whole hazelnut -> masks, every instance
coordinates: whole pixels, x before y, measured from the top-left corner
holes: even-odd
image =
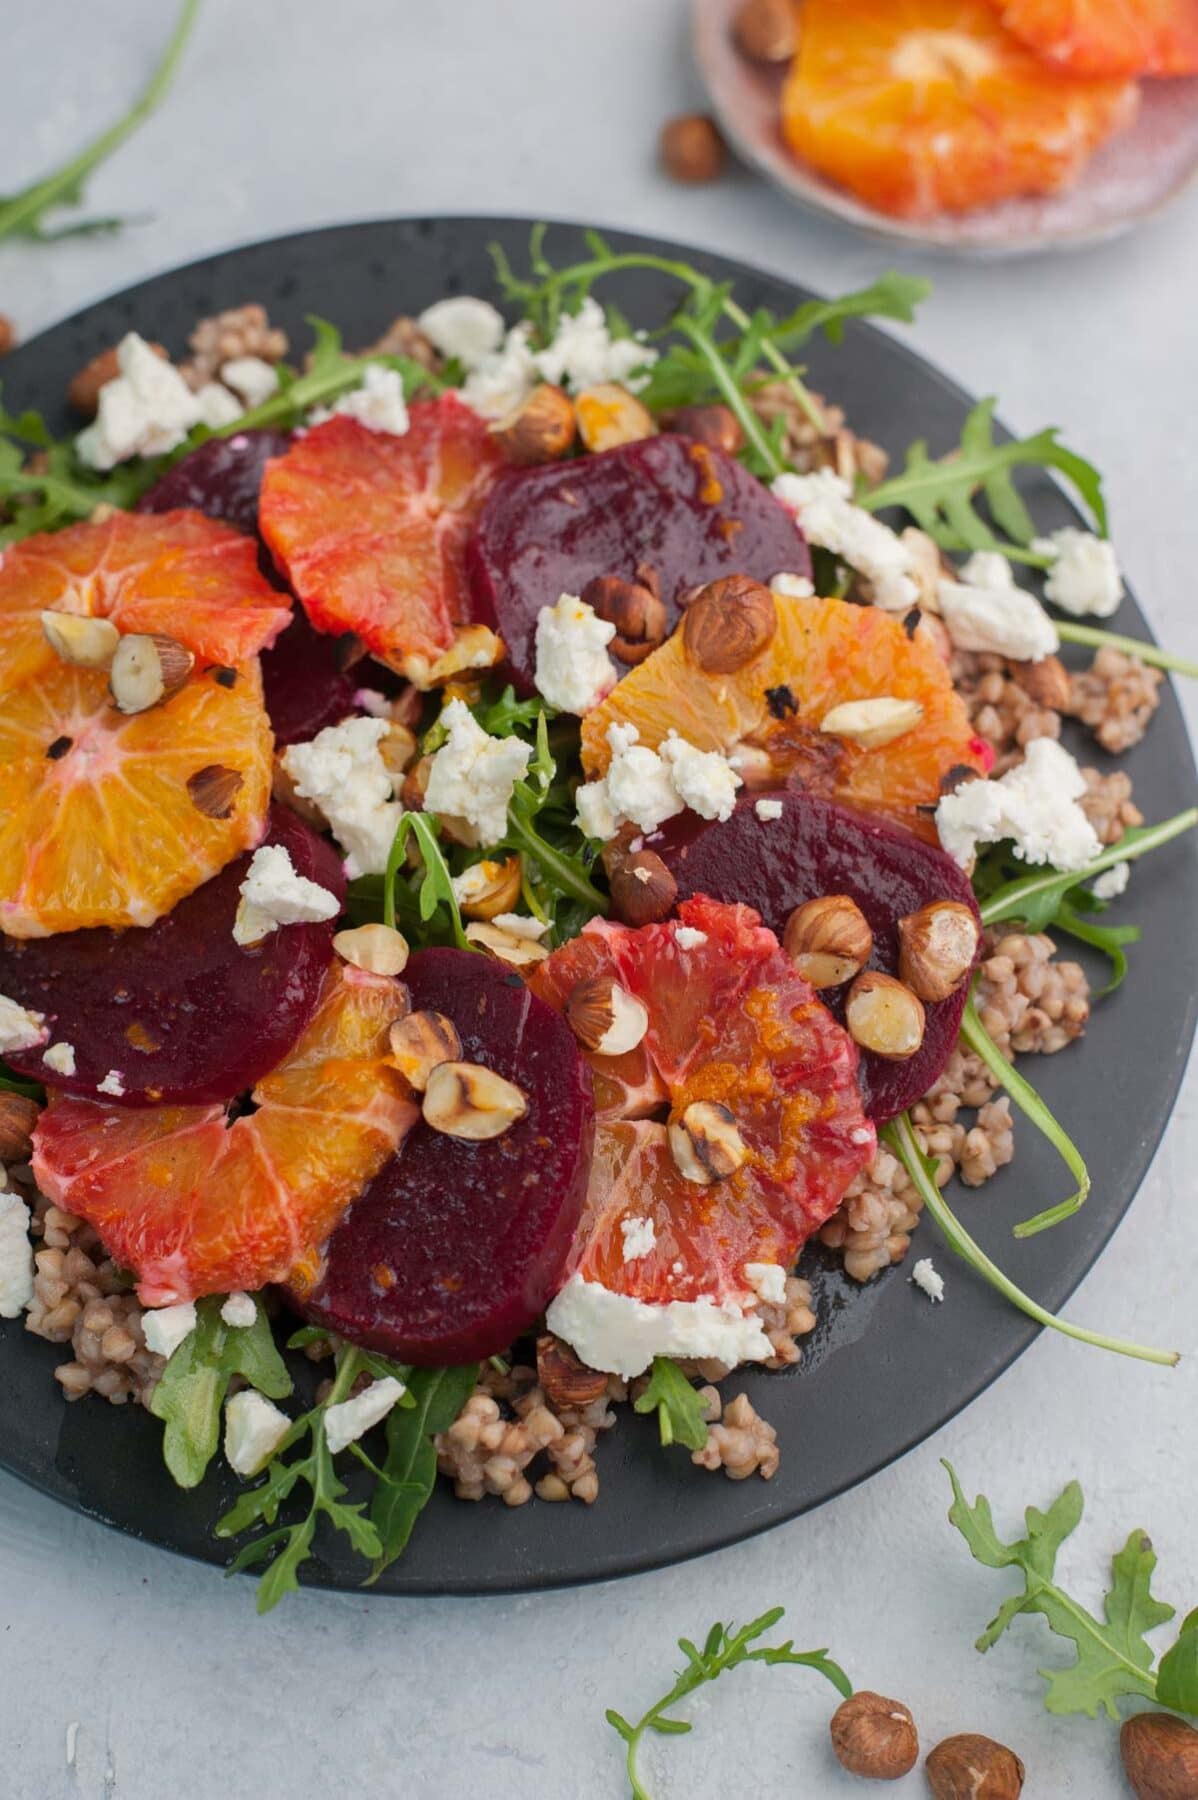
[[[619,858],[611,868],[609,879],[614,912],[622,922],[634,928],[664,920],[672,910],[677,898],[677,882],[664,861],[655,852],[644,850]]]
[[[1060,712],[1065,711],[1069,705],[1071,690],[1071,677],[1058,655],[1050,655],[1033,662],[1013,663],[1009,667],[1013,680],[1038,706]]]
[[[0,314],[0,356],[6,354],[13,348],[17,341],[16,327],[7,315]]]
[[[659,140],[659,153],[664,168],[676,181],[692,184],[713,182],[723,173],[727,157],[726,145],[713,119],[706,115],[692,114],[670,119],[663,128]]]
[[[919,1758],[918,1732],[909,1709],[900,1703],[870,1691],[860,1691],[841,1704],[833,1716],[830,1726],[832,1746],[838,1761],[851,1774],[877,1780],[897,1780],[909,1773]]]
[[[715,403],[706,405],[694,405],[681,407],[668,414],[664,422],[671,431],[729,455],[736,455],[744,445],[744,431],[734,413],[725,405]]]
[[[4,1090],[0,1095],[0,1164],[27,1161],[32,1152],[32,1135],[40,1110],[35,1100]]]
[[[534,466],[560,459],[568,453],[575,441],[577,426],[573,405],[563,388],[545,383],[535,388],[513,412],[491,427],[491,434],[509,462],[516,466]]]
[[[712,581],[686,608],[683,624],[683,645],[689,660],[706,674],[728,674],[737,672],[762,655],[773,639],[777,629],[777,601],[769,588],[744,575],[732,575]]]
[[[899,970],[901,978],[923,1002],[938,1002],[947,998],[960,987],[972,968],[981,937],[980,923],[974,911],[964,903],[945,900],[930,904],[899,920],[900,959]]]
[[[1139,1800],[1191,1800],[1198,1795],[1198,1731],[1177,1717],[1161,1713],[1143,1713],[1127,1719],[1120,1730],[1120,1746],[1122,1761],[1129,1782]]]
[[[733,22],[733,36],[739,50],[750,60],[772,63],[787,62],[798,48],[798,24],[793,0],[744,0]]]
[[[855,902],[848,895],[831,895],[816,898],[796,908],[788,919],[783,936],[783,947],[804,979],[817,989],[837,986],[858,974],[868,960],[873,948],[872,932],[867,920]]]
[[[905,984],[879,971],[867,970],[857,976],[849,989],[845,1003],[845,1022],[850,1035],[861,1047],[889,1060],[904,1060],[914,1055],[923,1043],[926,1021],[923,1004]]]
[[[1025,1776],[1024,1764],[1012,1751],[988,1737],[974,1734],[960,1734],[944,1740],[929,1753],[925,1763],[925,1771],[930,1789],[936,1800],[1019,1800]]]
[[[580,597],[599,617],[616,626],[616,635],[609,645],[612,654],[624,664],[633,665],[641,663],[664,639],[668,622],[667,610],[658,593],[644,581],[605,575],[593,577],[585,586]]]

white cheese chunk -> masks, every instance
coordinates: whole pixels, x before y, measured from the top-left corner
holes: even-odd
[[[764,1361],[775,1353],[758,1317],[729,1299],[718,1305],[711,1296],[699,1296],[696,1300],[651,1304],[615,1292],[575,1273],[552,1301],[546,1314],[549,1329],[570,1344],[588,1366],[630,1379],[647,1369],[656,1355],[715,1360],[734,1366],[745,1361]]]
[[[384,1419],[406,1392],[405,1385],[396,1378],[387,1376],[375,1381],[353,1398],[326,1409],[324,1417],[325,1440],[331,1454],[336,1455]]]
[[[677,947],[683,950],[690,950],[700,948],[708,942],[707,934],[701,930],[685,925],[678,925],[674,933],[674,940]]]
[[[502,346],[480,360],[459,391],[459,398],[483,418],[494,420],[505,418],[520,406],[537,383],[538,371],[529,343],[531,328],[527,323],[522,323],[509,332]]]
[[[20,1196],[3,1187],[4,1177],[0,1170],[0,1293],[0,1319],[15,1319],[27,1308],[33,1297],[33,1252],[28,1233],[31,1217],[30,1210]]]
[[[169,1359],[183,1342],[196,1329],[197,1313],[193,1302],[184,1302],[145,1311],[142,1316],[142,1325],[146,1345],[148,1349]]]
[[[1029,863],[1050,864],[1064,871],[1082,868],[1100,853],[1101,846],[1096,832],[1077,801],[1086,791],[1086,782],[1075,760],[1052,738],[1040,738],[1029,743],[1024,761],[998,780],[969,780],[941,800],[935,817],[941,843],[962,867],[969,869],[979,846],[1011,840],[1016,857]]]
[[[769,584],[772,592],[786,597],[803,598],[813,597],[815,592],[814,585],[810,578],[789,572],[783,571],[774,575]]]
[[[824,469],[806,475],[786,474],[776,477],[770,490],[785,508],[793,514],[808,541],[830,552],[868,579],[875,603],[884,610],[905,613],[915,604],[919,593],[912,575],[914,565],[911,551],[899,536],[863,508],[852,503],[850,483],[830,470]]]
[[[600,780],[582,785],[575,794],[579,826],[588,837],[610,839],[622,823],[631,823],[648,834],[689,806],[706,819],[729,818],[741,780],[729,760],[717,751],[704,752],[671,732],[658,753],[640,744],[636,726],[614,723],[606,734],[613,754],[606,773]]]
[[[591,606],[575,596],[563,593],[555,605],[540,608],[537,627],[535,684],[542,697],[557,710],[582,717],[603,700],[616,684],[617,670],[606,649],[616,633],[616,624],[600,618]]]
[[[130,332],[117,347],[118,375],[100,388],[95,422],[76,438],[76,451],[85,466],[106,471],[134,456],[161,455],[175,448],[204,416],[204,409],[175,366],[158,355],[136,332]]]
[[[965,585],[988,589],[1011,589],[1017,584],[1011,562],[1000,551],[974,551],[960,569],[959,578]]]
[[[1131,866],[1128,861],[1120,861],[1101,873],[1091,884],[1091,891],[1096,898],[1105,901],[1110,901],[1120,896],[1126,889],[1130,880]]]
[[[656,1246],[656,1230],[654,1220],[649,1217],[630,1216],[620,1221],[620,1229],[623,1239],[622,1259],[625,1264],[640,1260],[649,1255]]]
[[[544,380],[574,392],[605,383],[620,383],[635,392],[645,381],[644,371],[657,360],[657,351],[634,337],[612,338],[602,306],[592,295],[585,296],[576,314],[562,314],[553,339],[545,349],[534,354],[535,367]]]
[[[257,1316],[257,1304],[252,1295],[237,1290],[228,1296],[221,1307],[221,1319],[230,1328],[239,1329],[251,1328],[255,1323]]]
[[[938,588],[940,614],[954,646],[962,650],[994,653],[1016,661],[1032,662],[1056,653],[1060,645],[1059,633],[1048,614],[1032,594],[1013,585],[989,587],[943,579]]]
[[[25,1008],[10,998],[0,994],[0,1055],[36,1047],[47,1040],[48,1034],[43,1014]]]
[[[241,356],[225,362],[219,370],[221,382],[235,393],[247,409],[257,408],[277,391],[279,378],[275,367],[263,359],[255,356]]]
[[[746,1282],[759,1299],[769,1304],[780,1306],[786,1304],[786,1269],[777,1263],[751,1262],[744,1265],[743,1272]]]
[[[314,881],[298,874],[285,847],[268,844],[255,851],[239,890],[240,898],[232,934],[237,944],[248,945],[258,943],[281,925],[328,920],[336,917],[342,908],[337,897]]]
[[[365,369],[361,385],[343,395],[334,403],[332,414],[350,417],[374,432],[403,437],[408,432],[410,421],[404,394],[402,378],[398,371],[379,364],[370,364]],[[320,422],[315,411],[311,416],[314,422]],[[327,418],[330,414],[322,412],[319,419]]]
[[[311,800],[320,810],[346,855],[346,871],[351,879],[363,874],[383,874],[403,809],[394,797],[395,780],[382,759],[380,744],[390,731],[389,720],[356,717],[325,728],[307,743],[291,745],[281,753],[281,761],[299,796]]]
[[[773,822],[782,818],[784,810],[783,803],[776,799],[763,798],[758,800],[754,804],[755,815],[761,822]]]
[[[284,1412],[264,1396],[251,1388],[245,1388],[229,1398],[225,1407],[224,1451],[227,1461],[236,1474],[247,1479],[259,1473],[276,1451],[290,1428],[291,1421]]]
[[[200,416],[200,422],[214,431],[232,423],[243,415],[244,408],[239,398],[228,388],[218,382],[207,382],[195,392],[195,400]]]
[[[126,1091],[122,1070],[110,1069],[101,1082],[97,1084],[97,1092],[112,1097],[122,1097]]]
[[[1106,618],[1116,612],[1124,596],[1123,581],[1113,546],[1109,542],[1081,529],[1066,527],[1033,541],[1032,549],[1054,558],[1045,586],[1046,597],[1072,616],[1079,617],[1087,615]]]
[[[73,1076],[76,1072],[76,1053],[73,1045],[65,1040],[53,1044],[43,1053],[43,1060],[47,1067],[64,1076]]]
[[[458,361],[467,372],[474,370],[487,358],[499,350],[505,335],[505,324],[502,316],[490,302],[468,294],[445,297],[432,304],[419,315],[417,324],[443,357]]]
[[[930,1258],[924,1258],[917,1261],[912,1270],[911,1281],[934,1303],[943,1302],[945,1287],[943,1278],[935,1268]]]
[[[658,753],[666,766],[679,796],[685,805],[705,819],[725,821],[731,817],[742,780],[721,752],[700,750],[671,731]]]
[[[463,701],[454,698],[440,715],[449,735],[431,761],[425,795],[425,810],[462,819],[475,829],[483,846],[496,844],[506,834],[508,808],[516,782],[525,775],[533,748],[515,737],[495,738],[488,735],[478,724]]]

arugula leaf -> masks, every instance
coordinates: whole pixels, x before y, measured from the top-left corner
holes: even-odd
[[[900,506],[944,549],[961,552],[996,548],[1015,560],[1046,566],[1048,559],[1028,548],[1036,534],[1034,524],[1012,481],[1013,470],[1030,467],[1054,469],[1066,477],[1091,512],[1100,535],[1107,535],[1107,517],[1101,475],[1088,461],[1059,443],[1055,428],[1047,428],[1030,437],[999,445],[993,440],[994,397],[981,400],[967,416],[959,448],[939,460],[930,459],[923,439],[909,448],[904,471],[857,495],[858,504],[873,512]],[[981,492],[996,523],[1007,536],[1002,540],[977,512],[974,499]]]
[[[455,944],[462,949],[473,949],[466,937],[450,871],[440,844],[434,819],[422,812],[405,812],[401,817],[392,844],[383,881],[383,919],[388,926],[395,927],[396,920],[399,873],[404,864],[405,851],[409,837],[415,836],[422,858],[423,870],[418,889],[418,909],[420,922],[426,926],[432,921],[441,905],[446,906]]]
[[[842,1668],[829,1657],[825,1649],[795,1652],[792,1639],[777,1645],[758,1646],[757,1641],[783,1618],[785,1610],[779,1605],[738,1630],[718,1622],[710,1628],[701,1650],[687,1637],[677,1640],[686,1662],[668,1693],[648,1709],[634,1726],[615,1709],[606,1709],[605,1718],[626,1745],[626,1771],[633,1800],[652,1800],[638,1770],[639,1750],[646,1731],[662,1735],[682,1735],[692,1730],[691,1722],[670,1717],[670,1709],[702,1686],[718,1679],[722,1674],[745,1663],[756,1662],[769,1666],[787,1665],[810,1667],[829,1681],[843,1698],[850,1698],[854,1689]]]
[[[11,1092],[44,1104],[45,1091],[42,1085],[19,1076],[0,1059],[0,1091]]]
[[[1184,1619],[1177,1641],[1162,1658],[1158,1669],[1156,1697],[1159,1703],[1176,1711],[1198,1716],[1198,1607]]]
[[[1033,933],[1049,929],[1057,920],[1060,905],[1078,887],[1120,862],[1132,862],[1167,843],[1198,825],[1198,808],[1190,808],[1156,825],[1127,830],[1121,839],[1080,870],[1065,873],[1049,867],[994,885],[996,868],[1002,867],[988,857],[979,867],[982,923],[988,926],[1018,918]]]
[[[341,331],[318,315],[306,315],[314,339],[303,374],[297,375],[282,365],[275,365],[280,385],[265,401],[215,430],[200,426],[190,435],[186,446],[171,454],[176,459],[197,443],[211,436],[226,437],[247,430],[270,426],[288,428],[302,422],[311,409],[325,405],[361,383],[368,368],[374,365],[395,370],[401,374],[406,398],[426,388],[439,393],[447,383],[411,359],[399,354],[350,356],[343,351]]]
[[[387,1450],[370,1507],[370,1518],[382,1546],[374,1561],[368,1586],[405,1550],[418,1517],[434,1491],[437,1469],[433,1437],[451,1426],[474,1390],[479,1367],[476,1363],[444,1369],[413,1369],[407,1378],[407,1385],[416,1402],[414,1408],[393,1410],[386,1424]]]
[[[105,475],[84,469],[76,460],[73,436],[55,441],[40,415],[31,411],[15,416],[0,405],[0,545],[88,517],[101,502],[124,509],[132,505],[155,479],[163,459],[124,465]],[[32,472],[27,465],[29,453],[36,453],[43,466]]]
[[[932,283],[928,280],[888,270],[870,286],[842,296],[808,301],[772,326],[771,334],[775,343],[792,351],[802,346],[819,329],[830,342],[837,345],[843,343],[845,321],[868,317],[887,318],[906,323],[913,322],[918,307],[932,293]]]
[[[1111,980],[1097,992],[1099,999],[1113,992],[1121,985],[1128,971],[1129,961],[1124,946],[1139,942],[1142,936],[1142,930],[1134,925],[1101,925],[1083,917],[1079,908],[1083,903],[1091,912],[1102,909],[1106,904],[1084,890],[1085,899],[1076,905],[1071,900],[1063,900],[1059,903],[1055,922],[1058,929],[1104,954],[1111,963]]]
[[[176,25],[151,79],[125,114],[62,167],[13,196],[0,199],[0,240],[17,235],[38,240],[51,240],[71,235],[116,229],[125,221],[117,217],[91,218],[48,229],[45,215],[59,206],[81,204],[87,177],[126,140],[160,103],[171,84],[198,11],[199,0],[184,0]]]
[[[1070,619],[1057,618],[1055,622],[1061,640],[1095,648],[1110,647],[1143,663],[1175,672],[1191,678],[1198,678],[1198,661],[1182,657],[1156,644],[1081,624]]]
[[[166,1466],[179,1487],[194,1488],[202,1478],[219,1443],[221,1410],[232,1376],[239,1375],[260,1392],[277,1401],[290,1395],[293,1384],[280,1355],[263,1307],[257,1302],[254,1325],[240,1328],[227,1326],[221,1318],[222,1296],[213,1296],[197,1302],[197,1326],[172,1354],[150,1401],[150,1411],[165,1424],[163,1447]]]
[[[990,1568],[1016,1568],[1024,1577],[1024,1592],[1008,1598],[975,1645],[982,1653],[990,1649],[1020,1614],[1040,1613],[1054,1632],[1074,1646],[1076,1657],[1070,1666],[1038,1671],[1049,1685],[1044,1704],[1051,1713],[1119,1716],[1115,1702],[1125,1696],[1162,1699],[1152,1668],[1153,1654],[1145,1635],[1174,1616],[1175,1608],[1153,1597],[1150,1586],[1157,1559],[1146,1533],[1135,1529],[1112,1561],[1112,1574],[1100,1621],[1062,1588],[1054,1576],[1057,1555],[1082,1518],[1083,1498],[1079,1483],[1071,1481],[1045,1514],[1033,1507],[1026,1508],[1027,1536],[1007,1544],[997,1535],[988,1501],[981,1495],[970,1507],[952,1465],[945,1461],[954,1496],[948,1519],[959,1529],[975,1559]],[[1181,1710],[1198,1710],[1198,1698],[1189,1685],[1198,1673],[1198,1662],[1189,1667],[1190,1651],[1188,1644],[1172,1668],[1181,1678],[1168,1689],[1193,1703]]]
[[[657,1411],[662,1445],[667,1447],[677,1441],[693,1451],[702,1450],[706,1444],[708,1432],[705,1408],[702,1397],[672,1359],[665,1356],[656,1356],[653,1361],[649,1383],[634,1405],[634,1410],[641,1415]]]

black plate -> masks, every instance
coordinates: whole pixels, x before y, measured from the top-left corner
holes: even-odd
[[[948,1282],[947,1302],[933,1308],[898,1270],[861,1289],[827,1266],[814,1268],[820,1323],[796,1372],[736,1379],[778,1429],[784,1456],[774,1480],[734,1483],[694,1471],[685,1452],[659,1450],[652,1421],[626,1416],[598,1448],[602,1490],[597,1505],[461,1506],[442,1483],[404,1558],[381,1579],[379,1592],[436,1594],[531,1589],[643,1571],[734,1542],[820,1504],[889,1463],[955,1415],[1027,1347],[1035,1328],[948,1254],[930,1222],[916,1236],[920,1254],[933,1253]],[[1096,1191],[1077,1219],[1027,1243],[1011,1239],[1010,1225],[1068,1192],[1066,1171],[1027,1125],[1018,1124],[1019,1157],[977,1197],[955,1195],[969,1227],[1019,1284],[1058,1310],[1115,1231],[1145,1173],[1178,1091],[1198,1007],[1198,844],[1191,836],[1161,851],[1135,872],[1127,914],[1143,926],[1146,940],[1125,988],[1098,1007],[1084,1047],[1040,1062],[1034,1073],[1048,1101],[1072,1130],[1096,1175]],[[305,313],[335,320],[350,345],[372,341],[398,311],[414,312],[444,293],[491,291],[488,242],[499,239],[519,266],[530,222],[487,219],[425,219],[346,226],[234,250],[154,279],[79,313],[4,361],[6,403],[43,409],[59,430],[70,423],[59,400],[73,371],[132,326],[180,353],[196,316],[255,299],[303,345]],[[210,1527],[237,1489],[228,1472],[217,1472],[190,1495],[175,1490],[160,1460],[161,1425],[137,1408],[117,1411],[92,1400],[66,1406],[51,1376],[63,1353],[12,1324],[0,1328],[0,1464],[56,1499],[142,1539],[218,1564],[228,1557]],[[813,384],[845,405],[855,426],[896,452],[921,435],[936,449],[957,441],[968,396],[888,336],[853,324],[842,348],[811,347]],[[1195,801],[1195,769],[1179,708],[1168,689],[1147,740],[1125,760],[1148,818],[1164,818]],[[733,279],[742,302],[789,310],[807,292],[721,257],[619,234],[615,244],[686,257],[718,279]],[[668,282],[640,276],[610,290],[636,322],[655,323],[671,304]],[[324,1541],[306,1579],[322,1586],[354,1588],[363,1570],[341,1541]],[[1066,500],[1046,481],[1027,490],[1045,529],[1074,519]],[[549,240],[556,260],[584,254],[579,229],[562,226]],[[1076,1346],[1078,1379],[1102,1380],[1104,1353]],[[1144,617],[1129,599],[1114,626],[1143,636]],[[1087,760],[1110,763],[1093,747]]]

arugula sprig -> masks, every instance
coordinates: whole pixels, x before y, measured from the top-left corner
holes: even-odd
[[[45,1091],[41,1084],[21,1077],[13,1071],[0,1058],[0,1092],[9,1092],[44,1103]]]
[[[671,1716],[671,1709],[699,1689],[730,1670],[748,1663],[809,1667],[824,1677],[847,1700],[854,1689],[843,1669],[829,1657],[826,1649],[796,1652],[790,1639],[778,1645],[762,1645],[758,1641],[784,1617],[783,1607],[772,1608],[741,1628],[719,1622],[712,1625],[701,1648],[687,1638],[679,1638],[678,1645],[687,1661],[668,1692],[632,1724],[615,1709],[608,1709],[604,1716],[626,1745],[626,1771],[633,1800],[652,1800],[638,1768],[640,1746],[647,1732],[676,1736],[691,1732],[691,1722]]]
[[[263,1307],[257,1302],[253,1326],[229,1327],[221,1317],[222,1296],[213,1296],[197,1302],[197,1324],[171,1356],[150,1401],[150,1411],[165,1424],[163,1449],[166,1466],[179,1487],[192,1488],[202,1479],[219,1443],[221,1411],[232,1377],[237,1376],[274,1401],[291,1395],[293,1383],[277,1348]]]
[[[73,436],[56,441],[39,414],[30,410],[16,416],[0,405],[0,545],[88,517],[101,502],[123,509],[132,506],[153,480],[161,462],[126,464],[103,476],[84,469],[76,459]],[[44,466],[35,472],[27,468],[27,458],[36,452]]]
[[[706,1446],[708,1430],[703,1399],[673,1359],[659,1355],[653,1360],[649,1382],[634,1404],[634,1410],[642,1415],[657,1411],[661,1444],[666,1447],[678,1442],[695,1452]]]
[[[386,1429],[387,1452],[382,1466],[374,1470],[377,1480],[368,1515],[381,1543],[373,1562],[367,1585],[373,1584],[406,1547],[419,1515],[434,1491],[437,1469],[433,1437],[449,1429],[473,1392],[478,1373],[478,1363],[441,1369],[414,1369],[405,1377],[412,1406],[394,1408],[387,1418]],[[363,1451],[359,1460],[368,1461]]]
[[[403,895],[405,917],[411,917],[411,889],[401,884],[400,875],[405,865],[407,843],[414,836],[421,855],[422,867],[416,890],[416,909],[420,925],[427,930],[443,906],[448,919],[452,941],[461,949],[472,949],[466,937],[450,870],[432,817],[421,812],[405,811],[400,818],[388,857],[382,888],[383,923],[395,928]]]
[[[350,355],[344,351],[342,333],[332,324],[316,315],[305,315],[314,337],[303,374],[297,374],[284,365],[276,365],[279,387],[265,401],[217,429],[198,427],[188,440],[187,448],[209,436],[227,437],[246,430],[273,427],[287,429],[301,423],[311,410],[329,403],[360,384],[371,365],[396,370],[402,377],[406,398],[425,389],[440,393],[446,384],[440,377],[404,355]],[[171,455],[173,461],[186,452],[183,446]]]
[[[983,891],[979,896],[982,922],[986,927],[1017,919],[1033,932],[1048,930],[1057,921],[1060,908],[1080,884],[1085,884],[1120,862],[1133,862],[1198,826],[1198,808],[1189,808],[1155,825],[1129,829],[1119,840],[1078,871],[1063,872],[1048,866],[992,886],[994,864],[980,865]]]
[[[1025,1590],[1006,1599],[975,1645],[980,1652],[989,1651],[1019,1615],[1040,1613],[1054,1633],[1073,1646],[1076,1658],[1070,1665],[1039,1670],[1048,1685],[1044,1703],[1051,1714],[1119,1717],[1116,1702],[1123,1698],[1144,1698],[1181,1712],[1198,1715],[1198,1609],[1185,1618],[1177,1640],[1156,1669],[1146,1634],[1175,1617],[1175,1608],[1152,1595],[1151,1584],[1157,1559],[1147,1534],[1134,1529],[1113,1559],[1111,1579],[1100,1620],[1062,1587],[1055,1574],[1058,1553],[1082,1519],[1084,1502],[1080,1485],[1072,1480],[1045,1513],[1030,1505],[1025,1511],[1026,1536],[1006,1543],[995,1528],[989,1501],[981,1495],[970,1506],[952,1464],[943,1461],[952,1485],[953,1503],[948,1515],[977,1561],[990,1568],[1018,1570]]]

